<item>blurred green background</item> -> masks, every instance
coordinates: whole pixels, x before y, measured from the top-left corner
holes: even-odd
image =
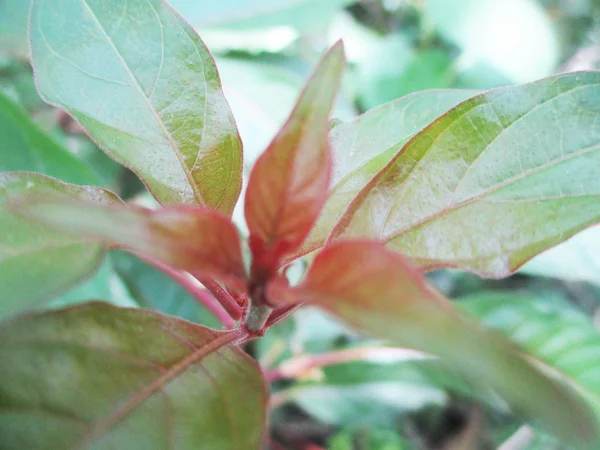
[[[172,4],[198,31],[215,56],[227,95],[244,141],[246,172],[284,121],[306,77],[324,49],[340,38],[345,42],[348,65],[334,116],[346,121],[367,110],[419,90],[453,88],[480,90],[532,81],[558,72],[600,69],[600,0],[171,0]],[[367,359],[296,374],[295,380],[277,381],[273,388],[272,437],[285,448],[346,450],[351,449],[397,450],[402,449],[564,449],[548,435],[508,413],[500,401],[478,387],[477,380],[460,380],[433,361],[383,357],[378,351],[367,352]],[[597,328],[600,299],[600,232],[595,227],[534,259],[512,278],[486,281],[459,271],[439,271],[429,275],[434,283],[461,306],[573,377],[592,396],[600,402],[600,337]],[[127,199],[154,204],[135,176],[106,157],[67,115],[44,104],[37,94],[28,58],[27,29],[28,0],[0,0],[0,171],[29,170],[60,176],[63,149],[75,155],[86,182],[108,187]],[[148,307],[214,327],[215,320],[167,277],[129,255],[113,252],[97,276],[51,302],[51,307],[100,297],[118,304]],[[383,345],[359,337],[317,310],[305,309],[273,329],[249,349],[265,367],[274,367],[290,358],[350,348]],[[559,356],[550,350],[558,347],[564,350]]]

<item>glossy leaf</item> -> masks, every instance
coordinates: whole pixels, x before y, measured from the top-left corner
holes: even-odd
[[[29,7],[30,5],[28,0],[2,0],[0,3],[0,55],[6,55],[20,58],[26,60],[29,55],[29,51],[27,39],[27,22]]]
[[[44,133],[30,120],[22,109],[0,92],[0,135],[2,139],[0,150],[0,171],[33,171],[58,178],[64,181],[79,184],[95,184],[99,181],[95,173],[86,165]]]
[[[245,201],[245,215],[250,233],[250,246],[254,256],[253,269],[269,274],[276,270],[281,257],[297,248],[311,229],[325,201],[329,186],[331,158],[327,135],[329,128],[328,117],[335,99],[344,63],[343,45],[339,42],[325,55],[301,94],[295,107],[286,123],[256,163],[250,175]]]
[[[290,25],[300,28],[308,28],[325,23],[333,14],[352,2],[352,0],[329,0],[325,2],[318,0],[223,0],[217,2],[199,2],[195,0],[171,0],[170,3],[188,20],[196,27],[202,28],[211,27],[244,28],[260,28]]]
[[[270,303],[304,300],[319,305],[336,314],[350,324],[369,334],[384,338],[399,346],[416,349],[437,355],[450,366],[471,376],[479,377],[501,395],[515,411],[540,422],[564,439],[583,446],[598,442],[600,436],[596,419],[580,397],[566,385],[546,374],[536,366],[519,350],[500,337],[485,331],[460,315],[444,297],[427,284],[417,270],[413,269],[405,258],[381,245],[365,241],[340,241],[329,246],[316,257],[304,281],[291,292],[280,289],[273,283],[268,292]]]
[[[65,292],[71,286],[91,275],[100,265],[105,255],[106,250],[104,245],[68,232],[58,232],[47,227],[32,223],[16,215],[7,208],[9,202],[16,197],[22,198],[59,193],[72,198],[81,198],[107,204],[114,204],[120,201],[114,194],[99,188],[69,185],[52,178],[36,174],[35,173],[0,173],[0,314],[14,313]]]
[[[215,64],[210,54],[196,33],[163,0],[63,0],[34,0],[30,25],[32,55],[39,89],[46,101],[66,110],[80,122],[96,142],[113,158],[136,172],[160,202],[168,204],[197,204],[215,208],[229,215],[233,211],[241,186],[242,153],[240,140],[228,105],[223,95]]]
[[[235,332],[221,333],[177,319],[143,310],[123,309],[100,303],[90,304],[43,314],[28,315],[4,323],[0,328],[0,365],[2,369],[2,382],[0,386],[0,434],[5,448],[52,449],[83,448],[108,449],[118,448],[225,449],[259,450],[265,418],[266,391],[259,368],[245,353],[231,343],[238,336]]]
[[[330,132],[330,138],[333,157],[332,190],[315,226],[302,246],[300,254],[306,254],[323,246],[327,238],[352,201],[376,174],[399,152],[409,139],[431,122],[457,104],[475,95],[477,91],[467,90],[432,90],[414,93],[369,111],[350,122],[338,122]]]
[[[218,277],[223,281],[229,281],[242,290],[245,285],[245,272],[239,236],[235,227],[228,218],[211,209],[194,206],[167,207],[155,210],[134,206],[107,206],[91,202],[78,201],[58,196],[40,196],[22,200],[18,199],[13,202],[12,209],[23,216],[53,228],[100,241],[108,245],[117,245],[194,274],[210,274]]]
[[[583,395],[600,417],[600,358],[600,333],[591,320],[583,312],[579,311],[565,301],[537,298],[502,292],[482,292],[460,299],[458,303],[463,310],[481,320],[485,325],[499,330],[523,347],[530,355],[539,360],[566,382]]]
[[[506,276],[536,254],[600,220],[600,180],[596,172],[600,151],[600,73],[589,72],[561,75],[527,85],[493,90],[460,104],[419,133],[403,149],[358,195],[334,231],[335,236],[359,236],[382,240],[391,248],[410,256],[421,268],[455,267],[494,277]]]

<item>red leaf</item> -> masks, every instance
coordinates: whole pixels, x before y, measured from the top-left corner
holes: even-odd
[[[513,344],[500,336],[486,330],[464,317],[412,267],[406,258],[387,249],[383,244],[366,241],[347,241],[341,240],[325,248],[315,259],[304,281],[297,287],[288,289],[284,282],[276,281],[270,284],[267,294],[270,304],[283,305],[301,301],[311,302],[329,310],[364,332],[389,340],[397,345],[427,352],[440,356],[445,362],[475,378],[481,378],[500,394],[516,411],[542,422],[562,438],[579,444],[597,442],[598,430],[594,417],[588,407],[574,391],[543,372],[529,357]]]
[[[326,199],[330,181],[331,158],[328,140],[328,117],[335,98],[344,63],[343,45],[340,41],[325,55],[300,96],[295,107],[286,123],[256,163],[251,173],[245,203],[245,215],[250,233],[250,246],[253,254],[252,279],[265,280],[272,276],[284,255],[296,249],[303,241],[314,224]]]
[[[20,198],[12,203],[11,208],[20,214],[54,228],[71,233],[98,239],[109,244],[121,246],[161,262],[196,275],[201,274],[209,274],[241,290],[245,289],[246,276],[243,261],[239,236],[235,227],[227,217],[211,209],[193,206],[164,207],[158,210],[153,210],[132,206],[107,206],[96,203],[55,196],[39,196],[31,198]]]

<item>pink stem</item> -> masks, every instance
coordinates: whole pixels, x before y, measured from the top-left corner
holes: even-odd
[[[233,319],[237,321],[242,317],[243,313],[242,309],[228,292],[213,278],[209,276],[203,275],[196,278],[206,287],[219,302],[221,305]]]
[[[236,319],[230,315],[228,311],[220,302],[217,297],[210,289],[207,285],[203,283],[207,289],[203,289],[195,278],[185,273],[153,259],[140,255],[136,253],[136,256],[170,276],[175,281],[190,294],[210,312],[222,323],[224,327],[230,329],[235,327]]]
[[[289,379],[298,378],[305,374],[310,370],[315,368],[355,361],[374,360],[388,360],[393,359],[398,360],[421,359],[430,358],[428,354],[415,350],[399,348],[385,347],[358,347],[314,355],[304,355],[292,358],[281,364],[278,368],[268,372],[265,375],[268,381],[273,382],[284,378]]]

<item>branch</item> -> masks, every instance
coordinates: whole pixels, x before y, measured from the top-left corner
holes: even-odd
[[[305,375],[311,370],[315,368],[355,361],[378,361],[376,362],[402,361],[431,358],[432,356],[426,353],[410,349],[386,347],[358,347],[314,355],[304,355],[291,358],[281,364],[278,368],[268,372],[265,375],[268,381],[272,382],[282,379],[289,379],[300,378]]]
[[[237,319],[230,314],[213,294],[202,287],[198,280],[186,272],[180,271],[160,262],[136,253],[136,256],[158,269],[162,271],[168,275],[190,294],[210,312],[222,323],[224,327],[229,329],[234,328]],[[210,290],[208,286],[203,283],[206,288]]]
[[[225,310],[226,310],[230,317],[237,321],[242,317],[243,313],[242,309],[228,292],[212,277],[203,275],[205,276],[198,276],[198,281],[204,285],[218,301]]]

